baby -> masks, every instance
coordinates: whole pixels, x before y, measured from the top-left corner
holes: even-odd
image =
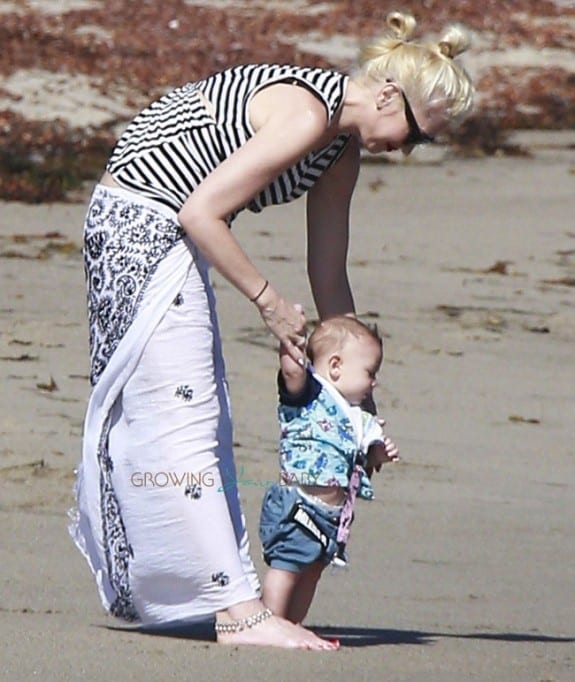
[[[265,562],[270,566],[264,580],[263,601],[275,613],[299,624],[307,614],[323,569],[331,563],[340,566],[346,563],[345,551],[356,496],[370,500],[374,495],[368,473],[380,469],[383,463],[398,459],[397,447],[383,434],[381,421],[360,407],[370,399],[383,358],[382,340],[376,331],[352,317],[340,316],[321,321],[308,340],[307,353],[311,364],[306,369],[293,361],[284,349],[280,347],[279,400],[281,482],[267,489],[262,505],[259,530]]]

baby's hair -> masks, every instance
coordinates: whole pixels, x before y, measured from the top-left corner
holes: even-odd
[[[386,16],[387,33],[363,46],[359,58],[359,78],[366,78],[379,82],[391,79],[397,82],[404,91],[410,102],[426,109],[441,107],[445,110],[447,118],[455,118],[467,112],[472,107],[473,93],[473,86],[470,78],[462,66],[453,60],[470,46],[469,32],[459,24],[452,24],[446,27],[438,39],[432,42],[411,42],[411,38],[415,31],[416,21],[412,15],[394,11]]]
[[[319,323],[310,336],[307,345],[307,355],[312,364],[319,356],[341,349],[350,336],[357,339],[370,338],[376,343],[383,353],[383,342],[376,325],[368,325],[355,318],[341,315],[328,318]]]

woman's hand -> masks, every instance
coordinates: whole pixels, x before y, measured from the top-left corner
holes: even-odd
[[[266,290],[255,303],[265,324],[271,333],[278,339],[292,359],[300,365],[305,365],[306,319],[301,306],[292,304],[279,295],[272,287],[268,286]]]

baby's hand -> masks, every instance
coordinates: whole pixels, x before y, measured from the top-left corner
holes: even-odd
[[[368,450],[367,457],[366,472],[370,478],[374,470],[379,472],[383,464],[399,461],[399,451],[396,445],[391,439],[384,435],[383,442],[376,443],[370,446]]]

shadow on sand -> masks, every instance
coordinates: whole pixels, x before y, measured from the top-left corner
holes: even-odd
[[[312,630],[321,637],[339,639],[342,646],[349,647],[361,647],[383,645],[428,645],[445,638],[491,640],[505,642],[534,642],[557,643],[575,643],[575,637],[551,636],[535,632],[531,633],[497,632],[474,632],[466,633],[369,628],[342,626],[316,627],[311,626]]]
[[[538,643],[575,643],[575,637],[545,635],[537,632],[526,633],[504,632],[474,632],[464,633],[355,627],[351,626],[313,626],[307,626],[321,637],[339,640],[342,647],[364,647],[384,645],[430,645],[442,639],[454,639],[489,640],[513,643],[533,642]],[[159,627],[130,627],[104,626],[108,630],[178,638],[209,642],[215,642],[214,620],[195,623],[174,623]]]

